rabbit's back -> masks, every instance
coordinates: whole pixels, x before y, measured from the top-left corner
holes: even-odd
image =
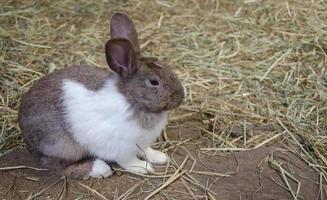
[[[43,155],[57,157],[63,157],[69,160],[77,160],[87,155],[88,154],[87,150],[82,147],[73,140],[70,133],[68,124],[64,122],[62,98],[63,94],[62,87],[64,80],[72,80],[80,83],[90,90],[98,90],[109,76],[109,71],[103,69],[85,66],[72,66],[55,72],[39,80],[22,98],[19,113],[19,123],[24,141],[25,141],[28,150],[32,153],[40,156]]]

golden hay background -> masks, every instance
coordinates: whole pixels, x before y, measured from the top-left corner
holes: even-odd
[[[41,77],[55,70],[74,64],[81,63],[105,68],[104,45],[109,38],[109,18],[113,12],[120,11],[128,13],[136,24],[144,54],[158,57],[166,61],[177,72],[189,92],[184,104],[175,112],[170,121],[170,127],[194,126],[201,127],[203,140],[208,144],[201,150],[211,152],[244,150],[274,143],[282,144],[291,150],[296,147],[300,148],[299,156],[319,173],[326,182],[327,152],[327,74],[326,70],[327,52],[327,1],[273,0],[250,0],[238,1],[220,0],[188,1],[184,0],[128,1],[76,1],[72,0],[58,1],[9,1],[0,1],[0,84],[1,88],[0,105],[0,155],[5,153],[22,144],[17,123],[17,111],[21,95]]]

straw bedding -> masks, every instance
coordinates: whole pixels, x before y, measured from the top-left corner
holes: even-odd
[[[188,1],[184,0],[106,1],[69,0],[57,1],[15,1],[9,0],[0,2],[0,156],[23,144],[17,123],[17,112],[21,95],[29,89],[38,79],[55,70],[74,64],[86,64],[99,67],[107,67],[104,55],[104,44],[109,38],[109,18],[112,13],[118,11],[128,13],[136,24],[144,54],[158,57],[168,63],[179,76],[187,89],[188,95],[183,105],[174,112],[170,120],[169,127],[180,127],[193,126],[201,129],[201,138],[206,141],[201,151],[210,154],[225,151],[243,151],[273,144],[277,144],[294,153],[320,175],[321,186],[326,193],[327,141],[327,1],[267,0],[252,0],[236,1],[220,0]]]

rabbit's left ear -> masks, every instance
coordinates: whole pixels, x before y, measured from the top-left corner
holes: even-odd
[[[131,42],[135,52],[137,55],[140,54],[140,47],[138,38],[136,30],[134,24],[130,18],[125,14],[121,13],[115,13],[111,18],[110,26],[111,36],[112,39],[119,38],[124,38],[130,41]]]
[[[137,70],[136,56],[135,55],[134,49],[130,41],[124,38],[116,38],[110,40],[106,43],[105,48],[106,59],[108,64],[110,68],[122,77],[126,78],[132,76]]]

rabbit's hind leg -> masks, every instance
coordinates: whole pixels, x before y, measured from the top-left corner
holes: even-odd
[[[111,175],[112,171],[109,165],[104,161],[100,159],[98,159],[88,158],[80,161],[74,162],[70,162],[65,160],[61,160],[56,158],[47,157],[43,157],[41,160],[43,165],[48,168],[50,169],[54,169],[55,170],[57,174],[63,175],[72,178],[81,179],[85,180],[91,178],[89,177],[101,178],[105,178]]]

